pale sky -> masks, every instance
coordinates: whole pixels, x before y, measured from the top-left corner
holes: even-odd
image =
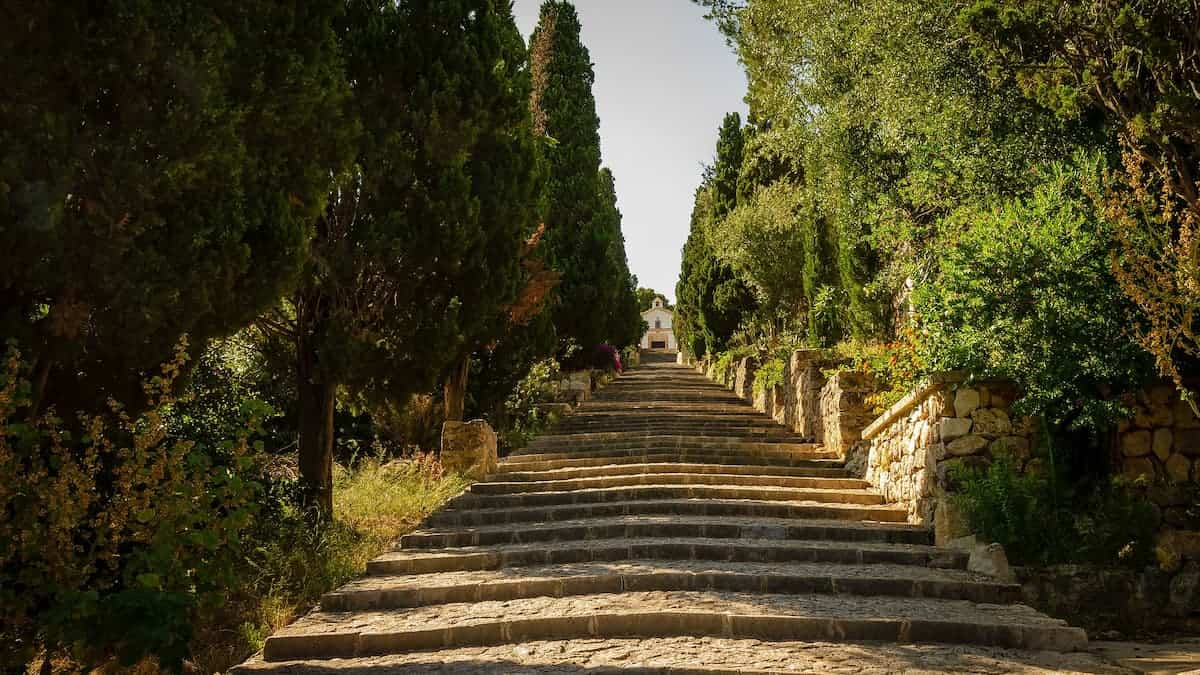
[[[582,26],[582,38],[591,55],[596,76],[594,90],[600,122],[603,162],[614,171],[630,267],[641,286],[654,288],[673,302],[682,246],[687,237],[694,191],[699,183],[702,164],[712,163],[718,128],[726,112],[739,111],[745,119],[745,74],[714,24],[704,20],[702,9],[688,0],[574,0]],[[514,0],[514,12],[521,31],[527,38],[536,24],[542,0]]]

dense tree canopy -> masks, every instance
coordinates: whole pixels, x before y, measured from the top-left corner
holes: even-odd
[[[176,2],[115,2],[103,6],[23,3],[6,7],[1,16],[9,29],[0,45],[0,80],[6,92],[0,109],[0,325],[0,332],[25,344],[36,361],[35,404],[58,404],[61,413],[103,402],[109,396],[137,402],[140,373],[168,359],[181,335],[189,333],[194,347],[245,324],[289,288],[305,260],[313,222],[325,205],[330,173],[343,170],[350,147],[342,105],[347,89],[331,24],[342,3]]]
[[[549,169],[548,202],[546,216],[546,261],[563,275],[554,306],[554,320],[560,342],[573,341],[586,355],[601,342],[616,341],[623,346],[632,334],[630,308],[635,305],[634,288],[628,272],[611,171],[601,169],[599,126],[592,89],[594,74],[588,51],[581,41],[579,20],[573,4],[560,0],[548,0],[542,6],[539,22],[531,37],[530,55],[533,84],[531,104],[535,132],[550,137],[547,153]]]
[[[521,247],[536,223],[541,177],[527,103],[528,83],[523,44],[506,3],[489,0],[419,0],[398,5],[391,2],[357,3],[348,11],[342,33],[351,93],[351,111],[362,127],[354,169],[343,175],[318,226],[312,258],[298,292],[278,313],[295,341],[301,423],[300,440],[301,469],[307,488],[326,511],[330,508],[334,405],[339,385],[365,396],[397,401],[432,387],[436,379],[506,328],[508,307],[519,291]]]

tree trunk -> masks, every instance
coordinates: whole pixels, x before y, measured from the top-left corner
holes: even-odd
[[[301,338],[297,355],[297,384],[299,403],[299,465],[304,503],[318,519],[326,519],[332,514],[332,478],[335,396],[337,385],[318,372],[318,358],[315,350],[308,348],[305,340]]]
[[[463,421],[465,410],[465,401],[470,362],[470,354],[466,354],[453,368],[444,383],[444,417],[446,421]]]

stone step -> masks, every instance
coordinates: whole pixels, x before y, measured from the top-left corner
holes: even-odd
[[[893,506],[872,506],[852,504],[827,504],[741,500],[699,499],[670,499],[518,508],[492,508],[469,510],[443,509],[426,518],[424,525],[428,527],[471,527],[512,523],[533,523],[635,515],[643,515],[762,518],[794,518],[811,520],[866,521],[894,523],[907,523],[908,514],[905,508]]]
[[[528,449],[522,452],[509,455],[506,459],[520,462],[566,460],[599,457],[616,457],[655,454],[676,453],[682,456],[707,457],[719,457],[738,462],[759,458],[794,460],[838,459],[837,452],[812,444],[795,444],[797,448],[781,447],[785,444],[743,444],[739,448],[717,447],[682,447],[675,445],[632,444],[597,447],[553,450],[549,448]]]
[[[666,562],[600,562],[522,568],[520,577],[514,577],[510,570],[485,570],[413,575],[383,575],[363,577],[321,598],[321,609],[328,612],[408,608],[444,604],[641,591],[726,591],[773,594],[836,594],[969,600],[986,603],[1010,603],[1019,601],[1021,587],[962,571],[892,564],[866,565],[837,565],[806,563],[734,563],[699,561],[670,561]]]
[[[759,420],[764,418],[764,414],[743,401],[739,401],[709,406],[682,403],[662,402],[609,402],[593,399],[577,410],[576,415],[592,417],[637,415],[662,417],[668,415],[694,415],[717,416],[729,419],[752,419]]]
[[[712,474],[746,476],[782,476],[816,478],[849,479],[849,474],[843,469],[815,468],[783,466],[667,462],[656,462],[553,469],[542,471],[502,471],[493,475],[489,480],[514,482],[519,481],[549,481],[604,477],[614,477],[647,474]]]
[[[612,475],[584,478],[532,481],[516,481],[500,480],[494,477],[485,482],[477,483],[471,486],[470,491],[475,494],[508,494],[654,485],[693,485],[750,486],[847,490],[867,490],[871,485],[864,480],[851,478],[833,478],[678,472],[674,473],[654,472],[639,474]]]
[[[404,535],[399,540],[400,549],[432,549],[471,546],[629,538],[707,538],[716,540],[737,539],[784,541],[793,540],[879,543],[928,544],[932,542],[931,531],[926,527],[904,523],[879,523],[771,518],[700,517],[688,516],[632,516],[624,516],[543,523],[534,529],[521,524],[439,530],[425,529]]]
[[[642,451],[632,450],[616,455],[597,455],[577,457],[568,453],[551,459],[529,461],[526,457],[510,456],[499,463],[498,473],[551,471],[560,469],[655,463],[699,463],[737,466],[801,468],[823,472],[827,475],[847,476],[843,462],[835,459],[815,459],[791,456],[770,456],[748,457],[744,455],[678,450]]]
[[[968,673],[996,675],[1128,675],[1128,671],[1089,653],[1019,650],[967,645],[813,641],[769,641],[716,637],[661,637],[523,641],[485,647],[470,647],[346,659],[267,662],[258,657],[236,668],[233,673],[264,673],[285,672],[289,675],[383,675],[389,673],[455,675],[503,674],[544,675],[779,675],[783,673],[804,673],[856,675],[914,672],[923,675],[960,675]]]
[[[568,422],[560,422],[549,433],[555,436],[579,436],[585,439],[602,434],[622,434],[616,438],[628,438],[632,435],[686,435],[722,437],[748,437],[756,441],[760,437],[788,439],[800,438],[783,427],[767,425],[766,421],[746,424],[686,423],[670,424],[651,420],[641,423],[628,420],[617,420],[600,422],[584,420],[572,420]]]
[[[846,504],[879,505],[885,502],[878,493],[862,489],[835,489],[730,485],[715,483],[685,484],[661,484],[653,483],[611,487],[602,487],[535,492],[499,493],[478,492],[473,489],[452,499],[447,507],[452,510],[595,504],[611,502],[629,502],[642,500],[703,499],[803,502],[822,504]]]
[[[964,552],[925,545],[890,544],[829,541],[683,538],[673,539],[637,538],[616,538],[585,541],[548,542],[448,549],[400,549],[388,552],[369,562],[367,568],[368,575],[392,575],[500,569],[574,563],[648,560],[777,563],[789,562],[851,564],[889,564],[927,566],[951,569],[964,569],[969,558]]]
[[[753,453],[810,452],[817,450],[819,445],[795,439],[790,434],[781,436],[752,435],[744,437],[681,433],[665,434],[634,432],[609,432],[593,434],[548,434],[539,437],[513,456],[522,456],[579,450],[596,450],[610,448],[675,448],[733,450]]]
[[[768,640],[806,640],[924,642],[964,643],[1016,648],[1073,651],[1087,645],[1084,632],[1021,605],[980,604],[959,600],[865,597],[838,595],[791,595],[720,592],[671,591],[667,592],[636,592],[451,604],[408,609],[355,612],[314,612],[267,639],[263,653],[264,660],[339,658],[469,646],[483,646],[551,638],[581,638],[703,636]]]

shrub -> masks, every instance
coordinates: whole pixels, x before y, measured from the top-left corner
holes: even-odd
[[[925,372],[924,363],[918,351],[915,333],[910,325],[905,328],[900,339],[889,343],[876,344],[855,340],[839,343],[834,349],[850,362],[841,368],[872,375],[879,389],[865,400],[877,414],[884,412],[914,388],[919,378]]]
[[[753,390],[757,395],[774,389],[783,385],[786,366],[786,360],[781,357],[774,357],[763,363],[756,371],[753,386]]]
[[[1149,503],[1127,484],[1120,481],[1075,485],[1056,479],[1055,475],[1022,474],[1008,457],[998,457],[985,469],[961,469],[952,474],[958,491],[953,498],[957,506],[962,509],[972,530],[987,541],[1001,543],[1014,564],[1090,563],[1139,567],[1153,559],[1153,533],[1155,529],[1155,516]]]
[[[525,446],[532,437],[547,427],[553,421],[537,406],[540,403],[552,400],[555,388],[560,379],[561,371],[559,363],[553,359],[543,359],[532,366],[526,376],[519,381],[516,387],[505,401],[507,426],[499,432],[499,443],[502,451],[508,452]]]
[[[1152,362],[1128,335],[1138,316],[1112,276],[1110,251],[1114,248],[1109,228],[1097,218],[1083,187],[1097,178],[1097,162],[1079,160],[1074,166],[1053,166],[1029,199],[1012,201],[976,217],[944,252],[940,279],[913,293],[923,334],[922,356],[932,369],[965,369],[977,376],[1003,378],[1016,382],[1024,393],[1013,409],[1020,415],[1044,416],[1055,429],[1103,430],[1126,411],[1110,394],[1135,388],[1151,370]]]
[[[12,347],[0,376],[0,476],[0,584],[0,639],[4,644],[0,665],[19,669],[44,649],[47,658],[69,654],[80,667],[95,666],[115,657],[127,665],[152,655],[166,668],[177,668],[187,654],[194,612],[220,604],[228,588],[238,585],[235,571],[247,548],[243,535],[256,515],[263,486],[255,479],[259,453],[252,441],[264,412],[252,405],[242,406],[237,434],[215,446],[170,437],[163,413],[173,403],[172,388],[187,358],[184,340],[172,360],[144,385],[148,411],[134,418],[113,400],[104,412],[81,414],[70,424],[50,413],[27,419],[30,387],[20,353]]]

